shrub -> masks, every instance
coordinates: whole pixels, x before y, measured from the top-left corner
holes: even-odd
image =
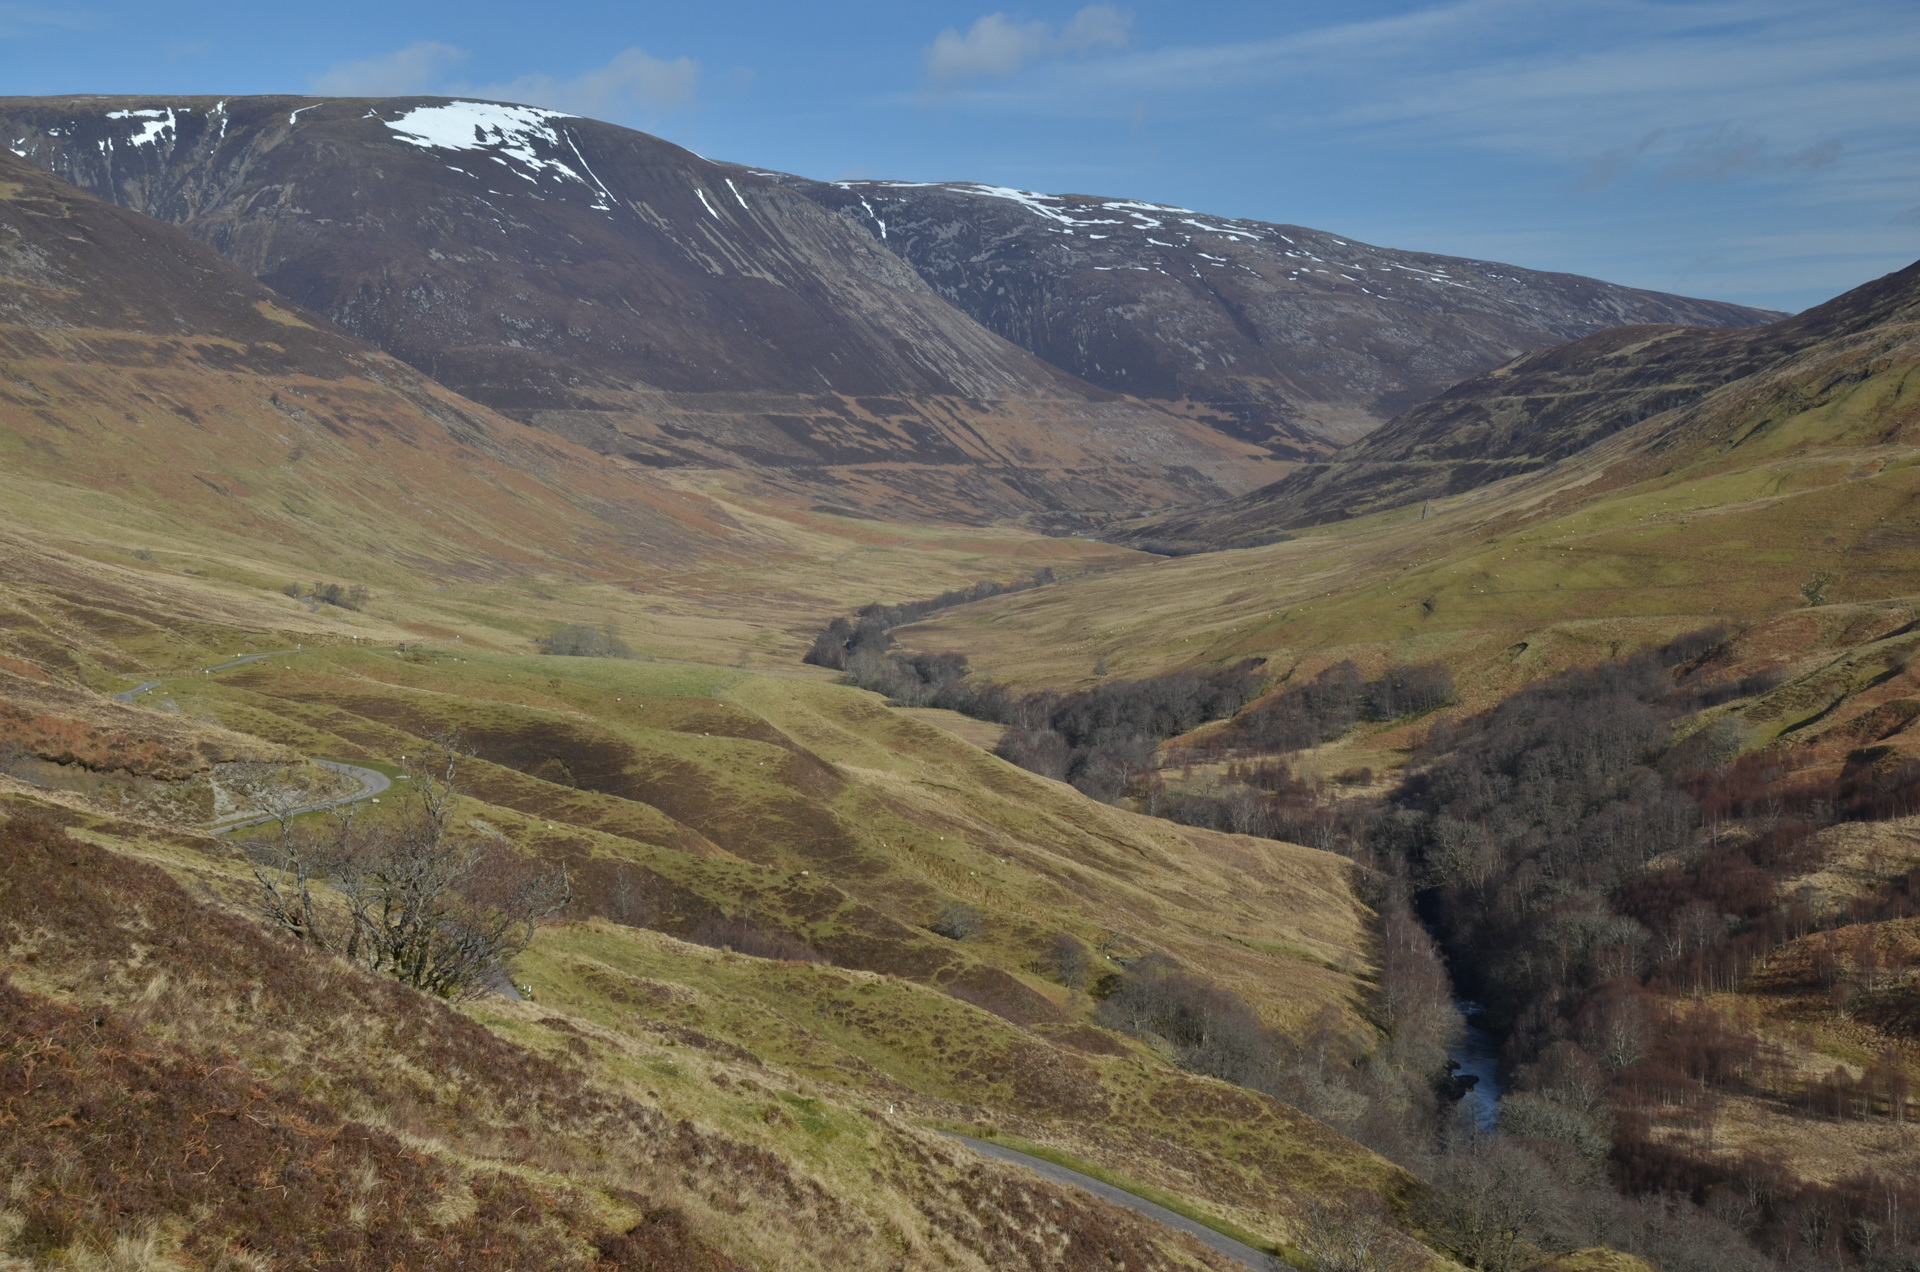
[[[1069,934],[1061,933],[1055,939],[1043,960],[1043,968],[1062,984],[1074,992],[1086,987],[1092,964],[1092,956],[1086,945]]]
[[[966,941],[978,935],[982,931],[983,912],[976,907],[962,902],[947,902],[928,926],[930,930],[953,941]]]
[[[355,825],[352,805],[343,806],[327,835],[294,828],[292,804],[276,809],[277,837],[242,846],[261,890],[260,913],[291,937],[448,999],[473,996],[506,977],[506,965],[529,945],[538,926],[563,910],[572,898],[567,870],[542,871],[502,848],[454,834],[449,817],[455,797],[459,751],[450,744],[408,761],[408,803],[400,820],[363,831]],[[329,884],[343,903],[344,915],[315,900],[315,886]]]
[[[783,961],[822,964],[830,961],[798,936],[783,931],[764,929],[745,919],[717,915],[699,921],[686,932],[684,939],[710,948],[725,949],[748,956]]]
[[[362,585],[344,586],[338,583],[314,582],[309,588],[298,584],[290,584],[283,590],[288,596],[356,611],[360,610],[371,597],[370,591]]]
[[[1260,1022],[1252,1008],[1239,995],[1184,970],[1169,956],[1153,953],[1127,966],[1115,991],[1104,999],[1094,1015],[1100,1024],[1137,1036],[1159,1036],[1169,1044],[1182,1067],[1244,1086],[1273,1090],[1280,1044],[1276,1035]]]
[[[538,638],[534,641],[543,655],[592,657],[633,658],[633,651],[618,635],[610,622],[598,628],[580,624],[565,625],[547,637]]]

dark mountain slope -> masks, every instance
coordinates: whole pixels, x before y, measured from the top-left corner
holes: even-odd
[[[781,186],[624,128],[528,108],[436,99],[94,98],[0,102],[0,120],[16,153],[116,203],[180,225],[269,285],[473,399],[602,451],[657,465],[745,466],[804,488],[901,514],[988,517],[1050,509],[1111,510],[1160,506],[1244,489],[1273,474],[1247,445],[1072,379],[961,315],[865,231]]]
[[[1308,458],[1359,436],[1444,387],[1529,350],[1628,323],[1752,326],[1780,315],[1493,263],[1373,247],[1302,227],[1214,217],[1173,207],[1080,195],[1047,195],[973,184],[818,183],[780,178],[867,226],[954,304],[1006,338],[1098,385],[1178,404],[1284,458]]]
[[[667,566],[717,551],[752,550],[761,542],[710,501],[667,488],[650,472],[619,464],[468,402],[278,295],[178,229],[96,199],[11,154],[0,155],[0,467],[17,513],[49,528],[53,502],[86,492],[111,501],[113,514],[233,534],[248,543],[338,564],[398,556],[467,574],[505,569],[630,570],[636,560]]]
[[[1304,467],[1267,487],[1212,509],[1151,519],[1115,533],[1115,540],[1177,553],[1268,543],[1285,531],[1354,517],[1473,489],[1501,478],[1543,468],[1639,421],[1690,405],[1717,389],[1759,375],[1811,350],[1910,318],[1920,304],[1920,263],[1791,318],[1759,328],[1717,330],[1668,326],[1627,326],[1527,356],[1451,388],[1326,461]]]

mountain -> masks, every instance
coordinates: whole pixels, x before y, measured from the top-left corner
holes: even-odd
[[[1415,1186],[1405,1172],[1273,1095],[1220,1081],[1096,1020],[1086,981],[1150,950],[1205,969],[1275,1027],[1314,1028],[1357,1057],[1378,1031],[1360,1012],[1371,943],[1348,861],[1306,848],[1191,829],[1088,801],[798,662],[824,613],[1073,560],[1127,561],[1131,553],[1001,528],[894,527],[684,492],[660,472],[601,456],[468,401],[275,293],[181,230],[104,202],[9,154],[0,158],[0,947],[0,1078],[18,1101],[0,1145],[0,1266],[629,1268],[772,1269],[1230,1267],[1191,1235],[978,1153],[952,1134],[1023,1143],[1273,1250],[1314,1198],[1364,1194],[1383,1212]],[[503,868],[566,867],[573,906],[513,966],[515,993],[448,1003],[262,921],[262,881],[239,843],[207,826],[267,780],[330,777],[312,759],[387,776],[456,734],[464,751],[452,833]],[[617,629],[648,657],[543,657],[531,641],[568,622]],[[360,803],[356,834],[392,827],[415,787],[400,779]],[[315,578],[371,587],[296,599],[285,585]]]
[[[531,108],[441,99],[125,98],[8,99],[0,114],[14,152],[104,198],[187,229],[272,288],[475,401],[599,451],[648,465],[746,469],[779,487],[890,515],[985,520],[1046,510],[1120,511],[1187,503],[1249,488],[1279,473],[1246,443],[1078,380],[985,330],[947,303],[863,229],[782,186],[625,128]]]
[[[1760,327],[1729,329],[1645,325],[1621,327],[1528,355],[1444,391],[1324,461],[1304,466],[1273,484],[1215,507],[1153,518],[1112,532],[1112,540],[1171,554],[1249,546],[1295,530],[1465,492],[1509,476],[1540,470],[1642,420],[1684,407],[1721,387],[1776,367],[1804,352],[1893,322],[1912,312],[1920,291],[1920,264],[1884,277],[1799,315]]]
[[[1657,323],[1739,327],[1768,322],[1779,314],[1488,262],[1379,248],[1310,228],[1227,218],[1122,198],[1037,193],[969,183],[809,182],[768,173],[865,226],[956,306],[1007,339],[1096,385],[1160,402],[1288,459],[1309,459],[1358,437],[1450,384],[1533,349],[1623,325]]]
[[[54,508],[75,508],[76,523],[146,525],[155,532],[219,535],[255,550],[284,548],[290,563],[412,560],[418,566],[474,575],[540,568],[603,570],[620,557],[670,567],[701,555],[764,545],[709,498],[671,489],[648,470],[616,463],[463,399],[266,287],[182,231],[102,201],[10,154],[0,154],[0,354],[7,371],[0,383],[0,448],[16,512],[34,508],[41,529],[51,528]]]
[[[987,674],[1022,687],[1082,685],[1096,663],[1122,678],[1259,656],[1285,675],[1312,674],[1328,661],[1445,660],[1475,708],[1541,675],[1712,624],[1758,621],[1788,612],[1782,629],[1841,639],[1852,620],[1840,602],[1908,614],[1920,582],[1914,549],[1920,540],[1920,426],[1920,264],[1863,286],[1778,327],[1743,333],[1750,352],[1772,346],[1776,355],[1686,404],[1640,419],[1546,466],[1387,514],[1317,525],[1234,551],[1205,551],[950,611],[895,633],[910,649],[962,652]],[[1197,527],[1223,542],[1247,530],[1225,517]],[[1687,383],[1678,360],[1654,377],[1654,384]],[[1671,337],[1637,347],[1673,348]],[[1715,375],[1745,365],[1722,360]]]

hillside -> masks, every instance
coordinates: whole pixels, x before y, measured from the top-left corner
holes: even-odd
[[[1760,327],[1716,330],[1668,326],[1625,326],[1526,356],[1450,387],[1325,461],[1304,466],[1270,486],[1207,509],[1155,518],[1108,533],[1114,541],[1174,553],[1252,546],[1289,531],[1458,494],[1518,474],[1537,471],[1641,420],[1686,406],[1721,386],[1762,373],[1794,356],[1904,318],[1920,303],[1920,267],[1909,267],[1793,317]]]
[[[948,304],[870,235],[782,186],[625,128],[529,108],[414,98],[385,100],[15,98],[0,105],[17,153],[103,198],[183,227],[274,289],[468,398],[602,453],[647,466],[742,469],[768,486],[875,513],[981,521],[1045,511],[1117,512],[1188,503],[1249,488],[1277,472],[1248,444],[1077,380],[985,330]]]
[[[1558,458],[1464,493],[1305,530],[1290,541],[1172,560],[989,520],[1101,509],[1024,483],[1024,462],[741,463],[725,448],[636,461],[568,441],[546,408],[497,412],[255,278],[245,251],[343,243],[444,233],[432,216],[341,228],[306,171],[380,173],[481,238],[665,205],[599,172],[630,141],[561,116],[485,116],[486,135],[417,131],[460,103],[273,103],[99,106],[47,152],[186,210],[169,226],[0,157],[0,1073],[9,1093],[0,1265],[233,1268],[271,1265],[936,1269],[1228,1268],[1192,1235],[972,1148],[1072,1169],[1306,1270],[1645,1267],[1604,1243],[1680,1272],[1858,1262],[1913,1242],[1874,1216],[1912,1206],[1907,1088],[1916,782],[1920,327],[1910,270],[1787,325],[1742,334],[1745,361],[1682,358],[1694,333],[1634,328],[1593,391],[1664,408],[1608,433],[1600,406],[1551,416],[1552,367],[1489,429]],[[878,655],[842,642],[846,673],[800,659],[863,611],[916,617],[895,652],[1043,691],[987,721],[861,690]],[[782,189],[662,147],[654,177],[716,224],[715,181],[785,235],[866,232]],[[354,258],[370,313],[476,336],[472,361],[535,376],[539,344],[436,301],[386,296],[370,258]],[[1498,1135],[1471,1127],[1456,984],[1510,1062]],[[1113,762],[1106,787],[1009,761],[1072,713]],[[491,232],[437,195],[446,158],[527,188]],[[863,341],[853,284],[823,286],[820,331]],[[1347,713],[1303,744],[1269,723],[1287,711]],[[767,365],[701,314],[721,369]],[[502,251],[500,277],[539,281],[547,259]],[[909,277],[900,290],[943,322],[969,322]],[[1188,497],[1136,472],[1101,493]],[[755,255],[748,290],[800,286]],[[1159,687],[1127,682],[1172,669],[1208,669]]]
[[[980,672],[1020,687],[1107,692],[1150,674],[1267,659],[1268,691],[1233,714],[1167,737],[1130,771],[1120,801],[1195,825],[1253,828],[1350,854],[1407,883],[1498,1062],[1475,1075],[1501,1083],[1498,1124],[1516,1211],[1547,1234],[1562,1222],[1670,1269],[1900,1266],[1920,1243],[1902,1216],[1919,1201],[1913,1133],[1920,791],[1920,629],[1920,315],[1910,269],[1842,298],[1824,332],[1682,406],[1649,416],[1541,469],[1412,508],[1309,528],[1285,543],[1193,556],[988,601],[895,631],[907,652],[956,650]],[[1451,701],[1396,710],[1367,695],[1397,666],[1441,664]],[[1671,1216],[1676,1228],[1650,1239],[1619,1206]]]
[[[871,181],[813,182],[778,177],[867,228],[957,307],[1008,340],[1096,385],[1169,405],[1290,460],[1308,460],[1370,432],[1390,417],[1467,377],[1528,351],[1622,325],[1656,323],[1743,327],[1778,318],[1776,314],[1489,262],[1388,249],[1297,226],[1227,218],[1123,198],[1035,193],[975,184]]]
[[[0,1066],[29,1125],[3,1138],[0,1257],[30,1266],[109,1259],[188,1268],[294,1261],[339,1268],[456,1258],[462,1266],[784,1268],[1225,1267],[1193,1238],[965,1149],[952,1131],[1051,1156],[1269,1249],[1296,1242],[1319,1199],[1359,1197],[1394,1220],[1382,1238],[1422,1264],[1407,1172],[1272,1094],[1227,1083],[1099,1017],[1092,984],[1153,953],[1201,968],[1266,1028],[1321,1040],[1316,1069],[1349,1073],[1382,1035],[1369,1010],[1372,918],[1349,862],[1308,848],[1182,827],[1089,801],[797,663],[809,629],[847,607],[1052,566],[1072,575],[1137,559],[1105,545],[996,529],[888,525],[725,492],[597,455],[461,398],[271,292],[186,235],[0,156],[2,341],[0,525]],[[290,792],[341,793],[331,762],[389,782],[355,805],[357,834],[402,834],[418,760],[457,731],[462,754],[451,832],[502,871],[566,866],[572,903],[510,968],[516,989],[449,1004],[277,931],[262,915],[261,842],[209,826]],[[532,641],[570,625],[637,647],[635,657],[544,657]],[[338,825],[318,811],[291,824],[296,837]],[[323,883],[321,912],[346,904]]]
[[[1018,685],[1084,685],[1098,659],[1117,677],[1263,655],[1279,670],[1350,651],[1365,664],[1398,649],[1416,658],[1440,657],[1487,680],[1482,703],[1549,670],[1719,619],[1759,618],[1804,605],[1811,584],[1826,601],[1874,601],[1919,591],[1908,537],[1913,531],[1915,332],[1911,294],[1920,277],[1908,269],[1852,294],[1876,320],[1813,343],[1678,408],[1646,418],[1540,470],[1417,506],[1304,529],[1287,542],[1170,560],[1031,594],[996,598],[899,632],[917,649],[960,649],[986,671]]]

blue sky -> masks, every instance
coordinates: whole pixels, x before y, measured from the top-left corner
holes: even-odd
[[[1787,309],[1800,309],[1920,257],[1920,15],[1913,0],[1503,0],[1210,3],[917,4],[854,0],[823,4],[464,0],[458,4],[185,0],[159,8],[111,0],[0,4],[0,71],[10,93],[116,92],[373,94],[458,93],[529,101],[645,128],[708,155],[822,177],[981,180],[1036,189],[1122,195],[1319,228],[1390,246],[1455,253]]]

